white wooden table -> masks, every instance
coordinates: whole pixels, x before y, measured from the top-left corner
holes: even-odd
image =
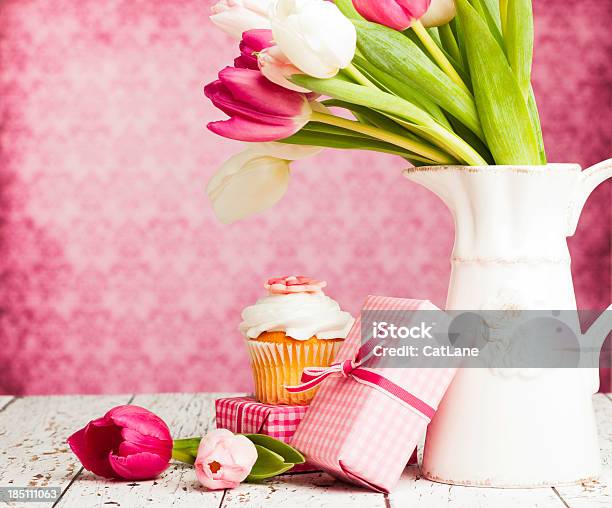
[[[61,487],[62,495],[52,506],[85,508],[94,507],[184,506],[204,508],[213,507],[278,507],[310,506],[314,508],[369,507],[464,507],[468,508],[523,507],[612,507],[612,398],[608,395],[595,395],[594,402],[598,419],[604,472],[600,480],[575,486],[538,489],[493,489],[452,486],[434,483],[420,478],[417,466],[408,467],[396,489],[387,496],[342,483],[323,473],[288,474],[261,484],[243,484],[234,490],[209,492],[199,486],[192,467],[175,463],[159,478],[153,481],[124,482],[100,480],[82,468],[66,444],[66,438],[74,431],[113,406],[130,402],[146,407],[161,416],[169,425],[175,437],[202,435],[214,426],[214,399],[227,394],[165,394],[160,395],[56,396],[13,398],[0,396],[0,486]],[[44,506],[37,503],[14,503],[9,506]],[[529,451],[525,449],[525,460],[529,460]]]

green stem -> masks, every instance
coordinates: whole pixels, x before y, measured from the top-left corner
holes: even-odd
[[[173,441],[173,449],[183,449],[197,447],[201,441],[201,437],[196,437],[192,438],[187,438],[177,439]]]
[[[182,450],[172,449],[172,458],[177,461],[193,465],[196,457],[191,453],[186,450]]]
[[[420,20],[416,20],[411,27],[414,31],[434,60],[449,78],[471,96],[471,93],[455,69],[438,46],[424,26],[422,24]]]
[[[452,30],[449,24],[444,24],[446,25],[439,26],[438,29],[442,41],[445,48],[451,56],[453,58],[458,62],[462,62],[462,56],[459,47]]]
[[[362,85],[373,87],[377,88],[375,84],[372,82],[360,71],[351,63],[343,69],[346,74],[352,78],[356,82]]]
[[[428,158],[440,164],[446,164],[453,163],[454,159],[450,158],[447,154],[434,148],[385,130],[372,126],[362,124],[358,122],[323,113],[313,112],[311,116],[311,121],[313,121],[344,128],[356,132],[364,134],[379,140],[387,142]]]

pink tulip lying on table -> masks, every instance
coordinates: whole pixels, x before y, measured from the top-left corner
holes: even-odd
[[[260,481],[288,471],[296,464],[304,462],[304,457],[296,450],[284,443],[268,436],[257,434],[234,434],[228,430],[218,428],[201,437],[173,440],[168,427],[162,419],[147,409],[132,405],[124,405],[113,408],[102,417],[93,420],[68,438],[68,444],[85,469],[99,476],[111,479],[136,480],[146,480],[155,478],[168,468],[171,459],[195,466],[197,478],[204,487],[212,490],[237,487],[242,481]]]
[[[144,408],[131,405],[114,407],[102,417],[91,421],[82,429],[70,436],[68,443],[85,468],[97,475],[109,478],[120,478],[130,480],[139,480],[155,477],[166,469],[172,456],[173,442],[168,427],[162,419]]]

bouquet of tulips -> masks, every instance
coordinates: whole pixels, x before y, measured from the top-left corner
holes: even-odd
[[[207,128],[219,135],[249,143],[245,150],[230,158],[212,178],[206,188],[219,219],[227,223],[269,208],[283,196],[288,184],[290,162],[316,154],[322,147],[371,150],[398,155],[415,166],[436,165],[547,164],[536,103],[530,81],[533,44],[533,18],[531,0],[255,0],[222,0],[213,6],[211,20],[223,30],[240,40],[234,65],[220,71],[217,80],[205,86],[205,95],[230,118],[209,123]]]

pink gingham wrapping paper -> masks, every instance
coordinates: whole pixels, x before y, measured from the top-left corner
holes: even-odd
[[[418,411],[407,408],[379,390],[357,382],[353,379],[335,375],[324,380],[310,405],[309,410],[292,439],[291,444],[306,455],[309,462],[340,478],[377,491],[389,492],[397,482],[430,421]],[[455,368],[421,368],[417,369],[381,368],[375,370],[436,409],[455,373]],[[428,301],[374,296],[368,296],[362,310],[413,311],[438,309]],[[336,361],[352,360],[361,345],[361,320],[359,316],[339,352]]]
[[[236,433],[258,433],[267,435],[284,442],[289,443],[296,430],[298,425],[302,420],[309,406],[287,405],[277,405],[263,404],[250,397],[232,397],[215,400],[216,414],[216,428],[224,428]],[[309,463],[295,465],[291,472],[300,472],[318,470],[315,466]]]
[[[234,397],[215,400],[217,427],[227,429],[237,433],[262,433],[288,443],[290,439],[294,434],[298,425],[306,413],[308,406],[288,405],[277,405],[263,404],[250,397]]]

